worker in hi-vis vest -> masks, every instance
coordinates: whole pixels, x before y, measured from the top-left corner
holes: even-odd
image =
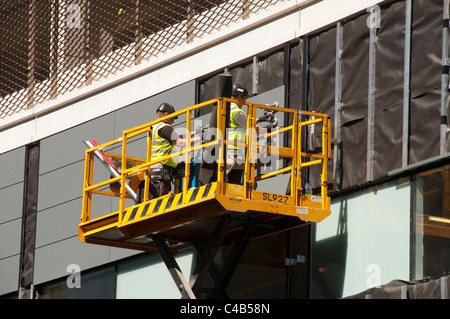
[[[160,122],[153,126],[152,149],[151,160],[157,160],[173,153],[177,152],[177,148],[184,148],[186,145],[186,139],[178,135],[173,128],[172,125],[177,117],[171,117]],[[158,194],[153,194],[151,195],[158,197],[169,193],[171,189],[171,184],[177,168],[178,164],[177,156],[153,165],[151,166],[151,180]],[[159,119],[175,112],[174,107],[169,103],[162,103],[156,110],[158,119]],[[191,143],[192,145],[200,141],[201,141],[201,136],[194,136],[196,132],[191,132]]]
[[[234,145],[228,145],[227,150],[227,162],[226,160],[227,167],[226,171],[227,175],[227,182],[235,184],[242,184],[242,179],[245,162],[245,148],[244,146],[247,133],[246,131],[247,123],[247,115],[242,108],[249,96],[248,91],[244,85],[238,81],[232,84],[232,98],[238,101],[235,103],[230,103],[230,127],[227,129],[228,133],[228,140],[234,142]],[[267,127],[255,126],[256,134],[263,134],[267,132],[268,128],[273,126],[268,125]],[[266,121],[266,116],[262,116],[256,119],[256,123]]]

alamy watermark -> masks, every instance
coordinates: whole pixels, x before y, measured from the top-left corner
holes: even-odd
[[[277,137],[272,137],[268,139],[267,137],[260,137],[264,134],[258,134],[258,130],[253,127],[247,129],[239,128],[227,128],[224,133],[220,129],[208,127],[202,131],[203,139],[192,146],[194,147],[206,143],[205,141],[218,141],[218,143],[214,145],[193,151],[192,158],[195,163],[200,163],[205,162],[209,164],[216,163],[221,163],[220,150],[224,140],[228,140],[227,147],[231,141],[235,147],[244,151],[244,146],[242,142],[241,143],[230,140],[230,134],[234,133],[241,134],[241,136],[259,136],[256,141],[258,145],[258,151],[251,158],[246,160],[245,157],[238,157],[237,160],[241,160],[243,162],[238,164],[244,164],[244,162],[258,163],[263,164],[268,164],[275,160],[279,159],[279,156],[268,153],[267,143],[274,147],[279,147],[280,145],[281,139]],[[179,127],[174,129],[172,139],[174,140],[185,135],[187,129]],[[183,162],[185,159],[185,154],[177,155],[178,151],[174,151],[174,155],[172,157],[178,158],[178,162]],[[194,120],[193,127],[202,126],[202,121]]]
[[[81,9],[79,5],[77,4],[71,4],[67,6],[66,11],[67,16],[66,17],[66,26],[70,29],[77,29],[81,27]]]
[[[368,288],[379,287],[381,284],[381,267],[377,264],[371,264],[367,266],[366,271],[369,275],[366,279],[366,284]]]
[[[379,6],[377,4],[366,9],[367,12],[369,12],[369,15],[366,21],[366,24],[369,29],[378,28],[382,27],[381,26],[381,10]]]
[[[67,266],[66,271],[66,272],[71,274],[66,278],[66,284],[69,289],[77,288],[81,288],[81,268],[79,265],[75,264],[71,264]]]

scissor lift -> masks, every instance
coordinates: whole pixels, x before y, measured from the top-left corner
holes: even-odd
[[[327,194],[327,164],[330,153],[330,120],[326,114],[314,113],[246,102],[248,118],[245,151],[246,163],[241,184],[227,184],[225,146],[231,143],[226,137],[227,105],[235,100],[227,98],[217,98],[185,109],[169,115],[165,118],[176,117],[185,124],[175,129],[187,138],[187,147],[159,160],[151,159],[152,127],[164,118],[124,131],[122,137],[100,145],[92,144],[85,154],[83,201],[79,238],[82,242],[160,253],[184,298],[196,298],[201,283],[208,272],[215,284],[212,296],[223,296],[227,284],[249,241],[253,238],[298,227],[311,222],[320,222],[330,214],[330,200]],[[149,198],[152,166],[173,156],[184,162],[184,177],[175,181],[172,193],[156,198]],[[208,128],[209,137],[201,143],[191,146],[190,139],[196,120],[193,115],[203,107],[217,108],[217,128]],[[289,115],[289,123],[261,135],[255,134],[256,117],[264,110]],[[200,258],[196,270],[188,283],[177,265],[173,255],[189,247],[194,247]],[[322,128],[321,150],[316,153],[302,152],[302,128],[313,124]],[[313,165],[320,166],[320,176],[310,176],[310,180],[321,181],[316,194],[305,194],[303,189],[302,172],[304,168]],[[290,176],[288,184],[272,192],[258,191],[257,185],[269,179],[275,179],[281,175]],[[221,246],[234,243],[234,247],[223,269],[219,273],[212,260]],[[216,169],[217,180],[200,186],[192,168],[199,169]],[[110,168],[114,161],[121,163],[114,174],[109,175],[106,170],[96,168],[99,159]],[[213,164],[205,167],[206,154],[215,154]],[[135,193],[139,184],[143,189],[142,198],[138,199]],[[271,158],[270,165],[260,164],[263,158]],[[104,209],[116,205],[112,212]],[[282,138],[285,133],[289,138]]]

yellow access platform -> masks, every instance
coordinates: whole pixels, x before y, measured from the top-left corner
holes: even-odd
[[[226,139],[227,106],[237,101],[229,98],[217,98],[182,110],[155,121],[124,131],[121,138],[98,145],[93,141],[85,154],[83,201],[79,238],[82,242],[154,252],[158,251],[175,252],[188,246],[198,239],[209,241],[218,238],[235,241],[243,230],[252,230],[247,239],[293,228],[312,222],[320,222],[330,214],[330,200],[327,194],[327,164],[330,154],[330,118],[324,114],[246,102],[247,123],[245,149],[245,167],[241,184],[227,183],[225,168],[226,163],[225,146],[232,143]],[[187,147],[159,160],[152,160],[151,154],[152,138],[152,126],[169,117],[177,117],[176,133],[187,138]],[[184,172],[176,181],[171,193],[157,198],[149,199],[152,164],[175,157],[184,164]],[[218,127],[208,127],[209,137],[199,144],[190,145],[191,133],[200,123],[197,116],[203,108],[216,109]],[[256,118],[264,112],[277,112],[285,123],[262,135],[257,135],[255,128]],[[321,139],[315,153],[302,152],[302,132],[306,132],[310,124],[316,132],[321,128]],[[216,169],[217,179],[204,185],[199,184],[198,172],[203,169]],[[308,168],[309,182],[315,186],[315,194],[304,194],[302,174]],[[205,165],[205,152],[216,155],[213,165]],[[264,183],[271,186],[267,192],[260,188]],[[136,194],[140,186],[143,194],[139,199]]]
[[[218,98],[184,109],[166,117],[178,117],[182,125],[176,127],[177,133],[184,132],[188,142],[185,148],[157,161],[151,159],[152,127],[164,118],[124,131],[122,137],[100,145],[92,144],[92,148],[86,150],[85,161],[82,215],[79,227],[79,239],[84,242],[149,251],[155,251],[151,234],[160,234],[181,240],[206,235],[214,231],[214,218],[224,214],[230,214],[231,218],[242,221],[249,219],[262,223],[281,225],[279,219],[283,218],[287,228],[307,222],[320,222],[330,214],[330,200],[327,194],[327,164],[330,153],[330,120],[327,115],[247,102],[248,121],[245,148],[246,164],[241,185],[226,183],[224,147],[232,142],[226,140],[226,104],[236,101],[228,98]],[[184,175],[175,185],[171,194],[149,200],[150,175],[151,165],[175,156],[185,164]],[[191,146],[189,142],[195,121],[192,114],[204,107],[217,107],[217,128],[207,128],[216,132],[211,135],[215,138]],[[203,165],[201,160],[192,165],[207,150],[218,150],[216,157],[217,181],[204,185],[193,184],[193,177]],[[288,115],[290,125],[273,129],[269,133],[257,137],[255,128],[257,115],[266,110]],[[321,126],[322,138],[318,154],[302,152],[301,137],[302,128],[309,125]],[[302,185],[302,168],[319,165],[319,176],[309,176],[310,180],[317,179],[318,194],[305,194]],[[278,192],[257,191],[257,184],[281,175],[290,175],[288,185],[278,186]],[[100,156],[109,161],[119,163],[118,173],[115,177],[103,167],[97,168]],[[258,175],[261,159],[269,156],[271,160],[262,165],[270,165],[269,173]],[[139,184],[144,186],[143,197],[140,202],[130,194],[129,190],[136,192]],[[145,154],[145,158],[133,156],[131,149]],[[140,141],[140,147],[130,146]],[[112,211],[106,209],[115,205]],[[191,172],[196,164],[196,172]],[[289,138],[283,139],[285,133]],[[281,145],[287,141],[288,145]]]

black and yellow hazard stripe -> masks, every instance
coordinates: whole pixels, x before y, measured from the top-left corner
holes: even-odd
[[[199,187],[190,189],[185,193],[172,194],[168,195],[142,203],[126,209],[122,214],[121,225],[126,224],[144,218],[149,217],[190,205],[198,203],[211,198],[215,196],[217,187],[217,183],[212,183]]]

